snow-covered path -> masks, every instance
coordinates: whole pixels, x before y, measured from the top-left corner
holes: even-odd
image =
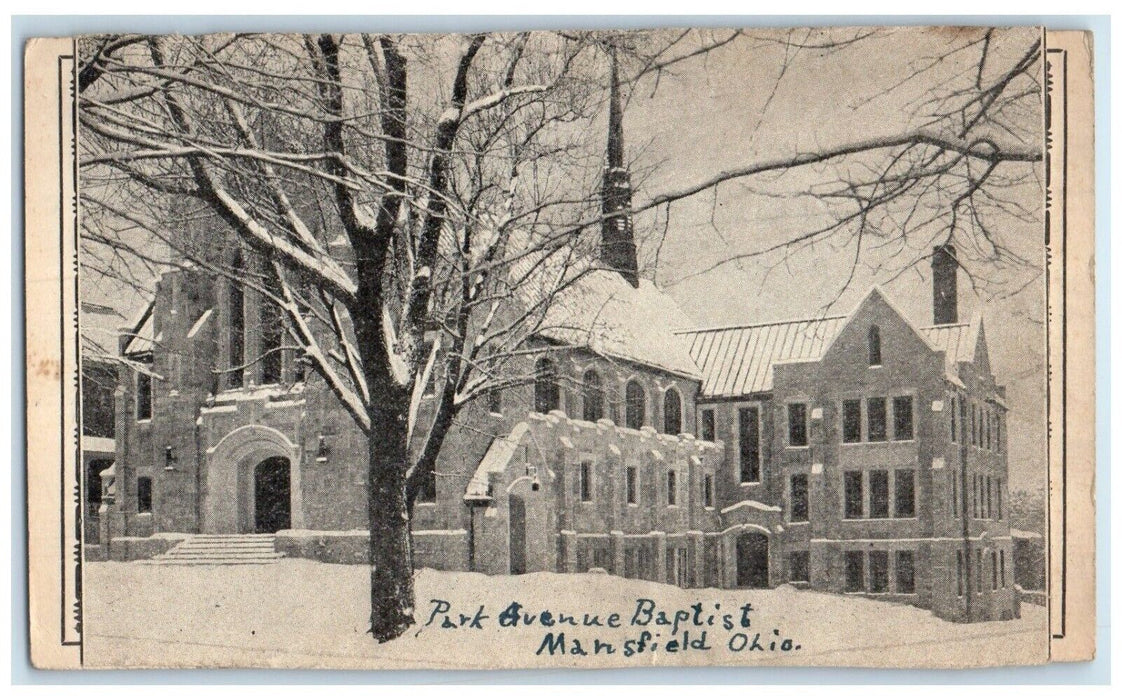
[[[269,565],[236,567],[163,567],[111,562],[85,564],[86,663],[96,666],[401,668],[405,667],[454,668],[551,666],[734,665],[786,664],[805,665],[919,665],[940,666],[1041,663],[1046,653],[1045,609],[1024,604],[1020,620],[964,625],[939,620],[926,611],[904,605],[791,589],[739,591],[679,588],[603,575],[532,574],[516,577],[420,570],[416,579],[418,627],[392,643],[377,646],[364,632],[369,601],[366,568],[287,559]],[[500,626],[500,614],[516,600],[534,621]],[[632,624],[640,598],[654,601],[649,624]],[[547,634],[565,633],[564,652],[541,649]],[[575,618],[578,624],[543,625],[542,610]],[[678,614],[678,626],[656,624],[658,611],[665,611],[671,624]],[[573,656],[574,638],[589,656]],[[483,610],[477,629],[470,624],[482,604]],[[743,625],[744,604],[750,604],[747,629]],[[755,634],[764,650],[754,650]],[[709,650],[690,648],[701,641]],[[455,628],[442,626],[446,615]],[[780,650],[786,638],[790,651]],[[598,638],[601,654],[593,653]],[[647,621],[643,611],[635,622]]]

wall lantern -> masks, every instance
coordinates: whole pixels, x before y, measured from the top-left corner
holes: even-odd
[[[330,448],[327,442],[325,434],[319,434],[318,439],[318,443],[316,453],[316,458],[317,462],[326,462],[330,454]]]
[[[169,471],[175,469],[175,465],[177,462],[177,456],[173,446],[167,445],[165,448],[165,469]]]

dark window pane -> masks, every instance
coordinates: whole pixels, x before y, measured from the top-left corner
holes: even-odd
[[[667,501],[668,505],[676,505],[677,499],[677,488],[676,473],[673,469],[667,472]]]
[[[675,388],[669,388],[664,395],[664,433],[672,435],[679,435],[682,431],[681,413],[682,409],[680,394]]]
[[[809,582],[810,578],[809,573],[810,566],[809,553],[808,551],[803,550],[790,552],[788,556],[788,580],[791,582]]]
[[[950,411],[950,426],[951,442],[957,442],[957,402],[955,398],[951,398]]]
[[[915,471],[910,469],[902,469],[895,472],[895,517],[902,518],[910,518],[915,516]]]
[[[991,551],[991,590],[998,590],[998,557],[996,551]]]
[[[267,301],[263,301],[260,308],[260,343],[259,354],[261,358],[261,384],[273,384],[280,383],[282,379],[283,355],[281,350],[283,338],[284,326],[283,317],[279,308],[275,305]]]
[[[888,591],[889,583],[889,553],[886,551],[873,551],[868,553],[869,559],[870,592],[879,593]]]
[[[760,481],[759,411],[757,407],[744,407],[739,409],[739,444],[740,466],[740,479],[742,483]]]
[[[869,328],[868,335],[868,360],[870,366],[878,366],[882,364],[881,347],[881,339],[878,327],[874,325]]]
[[[710,442],[715,440],[715,415],[713,409],[703,409],[701,412],[701,439]]]
[[[229,318],[228,341],[228,364],[231,369],[227,375],[226,385],[230,388],[243,387],[244,376],[242,367],[245,363],[245,342],[244,294],[242,289],[236,284],[230,283],[228,289],[228,314]],[[240,258],[234,264],[240,265]]]
[[[843,441],[847,443],[856,443],[861,441],[861,401],[857,399],[843,401]]]
[[[591,470],[592,466],[590,462],[582,462],[580,466],[580,492],[581,500],[587,502],[592,500],[592,477]]]
[[[789,446],[806,446],[808,443],[807,433],[806,412],[806,405],[801,403],[794,403],[787,406],[788,417],[789,441]]]
[[[847,551],[845,554],[845,592],[859,592],[864,590],[864,553],[860,551]]]
[[[144,372],[137,372],[136,377],[136,414],[137,420],[147,420],[152,418],[152,377],[148,374]]]
[[[894,440],[910,440],[914,438],[913,429],[913,400],[911,396],[903,396],[893,398],[894,434]]]
[[[625,391],[625,423],[626,427],[634,429],[639,429],[645,424],[645,411],[646,405],[645,393],[641,385],[634,381],[630,381],[626,386]]]
[[[627,467],[626,474],[626,481],[627,503],[632,504],[638,504],[637,478],[637,467]]]
[[[888,472],[883,470],[874,470],[869,472],[870,491],[869,518],[889,518],[889,487]]]
[[[704,486],[703,501],[705,507],[712,507],[714,503],[713,483],[713,479],[712,475],[705,475],[704,480]]]
[[[859,518],[863,517],[863,495],[862,472],[857,471],[845,472],[844,492],[845,498],[845,518]]]
[[[896,553],[896,591],[899,593],[905,593],[909,594],[915,592],[915,576],[914,553],[910,551],[900,551]]]
[[[137,508],[139,513],[150,513],[152,509],[152,481],[150,477],[139,477],[137,480]]]
[[[791,521],[798,522],[808,521],[809,517],[809,507],[808,478],[806,474],[792,475],[790,480],[791,496]]]
[[[590,370],[583,375],[583,420],[594,422],[604,417],[603,409],[604,403],[604,398],[601,378],[597,372]]]
[[[868,399],[868,441],[873,442],[885,441],[887,437],[886,399],[882,397]]]
[[[552,360],[545,358],[540,358],[536,364],[535,379],[535,412],[546,413],[559,408],[559,389],[557,383],[555,366]]]

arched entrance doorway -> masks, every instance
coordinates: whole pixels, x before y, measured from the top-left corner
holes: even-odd
[[[768,563],[768,536],[760,532],[745,532],[737,537],[736,544],[737,572],[737,586],[743,588],[765,588],[769,586]]]
[[[202,481],[202,494],[200,508],[201,532],[211,534],[274,532],[279,529],[304,529],[300,467],[301,457],[300,448],[276,429],[260,425],[246,425],[231,431],[213,448],[208,449]]]
[[[254,531],[258,533],[273,533],[291,527],[291,506],[290,461],[284,457],[272,457],[259,463],[254,470]]]

